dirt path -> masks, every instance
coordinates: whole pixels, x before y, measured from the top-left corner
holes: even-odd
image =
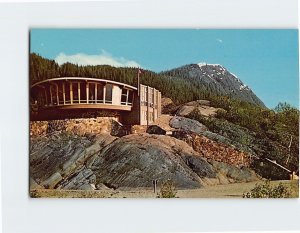
[[[67,198],[156,198],[157,194],[153,193],[152,189],[136,189],[131,191],[112,191],[108,190],[102,191],[91,191],[69,190],[31,190],[31,196],[34,197]],[[242,198],[243,193],[248,192],[254,187],[257,182],[250,182],[248,183],[236,183],[232,184],[224,185],[211,186],[199,189],[181,190],[177,191],[176,197],[183,198]],[[297,180],[292,181],[272,181],[271,184],[273,185],[277,185],[281,182],[292,190],[292,198],[299,198],[299,184]]]

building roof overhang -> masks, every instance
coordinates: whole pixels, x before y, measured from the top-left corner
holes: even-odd
[[[63,80],[67,81],[70,80],[87,81],[98,82],[107,83],[115,85],[122,86],[129,89],[136,90],[137,90],[137,87],[136,87],[123,83],[110,80],[104,79],[91,78],[85,77],[61,77],[57,78],[54,78],[48,79],[34,83],[31,87],[32,88],[41,84],[50,82],[55,81],[59,81]]]

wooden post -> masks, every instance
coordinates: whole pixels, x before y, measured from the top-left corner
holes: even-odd
[[[150,97],[149,99],[150,93],[150,88],[151,87],[147,86],[147,129],[149,125],[149,105],[150,105],[149,101]]]
[[[128,104],[128,100],[129,94],[129,90],[127,89],[126,104],[127,106]]]
[[[156,179],[152,180],[152,181],[154,193],[156,193],[157,189],[157,180]]]
[[[70,84],[70,103],[73,104],[73,86],[71,81]]]
[[[97,85],[99,84],[95,83],[95,96],[94,100],[95,98],[95,103],[97,103]]]
[[[152,98],[153,104],[153,121],[157,120],[156,119],[155,111],[156,107],[155,108],[156,104],[156,93],[157,95],[156,90],[157,89],[153,88],[153,94]]]
[[[89,83],[86,83],[86,102],[88,105],[89,101]]]
[[[50,83],[50,99],[51,105],[53,105],[53,101],[52,92],[52,87]]]
[[[80,99],[81,101],[80,96],[81,98],[80,93],[80,82],[78,82],[78,102],[80,105]]]
[[[66,104],[66,100],[65,91],[65,83],[63,83],[63,100],[64,106]]]
[[[138,96],[140,96],[140,72],[141,72],[139,68],[137,74],[138,72],[137,77],[138,81],[137,79],[138,83],[137,85],[138,89]]]
[[[103,88],[103,103],[105,104],[106,90],[106,85],[104,85]]]
[[[59,105],[59,101],[58,88],[58,84],[55,83],[56,87],[56,95],[57,101],[57,105]]]

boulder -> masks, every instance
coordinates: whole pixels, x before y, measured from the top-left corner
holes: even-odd
[[[195,120],[190,119],[188,118],[177,116],[176,116],[172,118],[169,123],[171,127],[175,128],[176,129],[180,129],[190,131],[199,134],[203,133],[203,132],[208,130],[206,126]]]
[[[165,130],[160,127],[156,125],[150,125],[147,130],[146,132],[150,134],[166,135],[164,134],[166,134],[166,130]]]
[[[188,103],[182,106],[177,110],[176,115],[181,116],[187,116],[195,110],[199,112],[201,115],[206,116],[215,116],[217,113],[217,111],[224,110],[220,108],[216,108],[204,105],[197,105],[199,104],[195,101]]]

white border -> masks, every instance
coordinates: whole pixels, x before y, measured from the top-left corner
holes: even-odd
[[[271,231],[280,230],[300,230],[300,223],[299,219],[300,205],[299,200],[227,200],[205,199],[174,200],[82,199],[78,200],[62,199],[29,199],[28,194],[28,61],[28,33],[30,27],[49,27],[144,28],[279,28],[297,28],[298,23],[297,12],[297,0],[236,0],[156,1],[123,1],[78,3],[38,3],[0,4],[0,57],[1,65],[0,76],[1,82],[0,99],[1,103],[0,118],[0,144],[1,156],[3,232],[40,233],[54,232],[73,233],[105,232],[202,231],[267,230]]]

